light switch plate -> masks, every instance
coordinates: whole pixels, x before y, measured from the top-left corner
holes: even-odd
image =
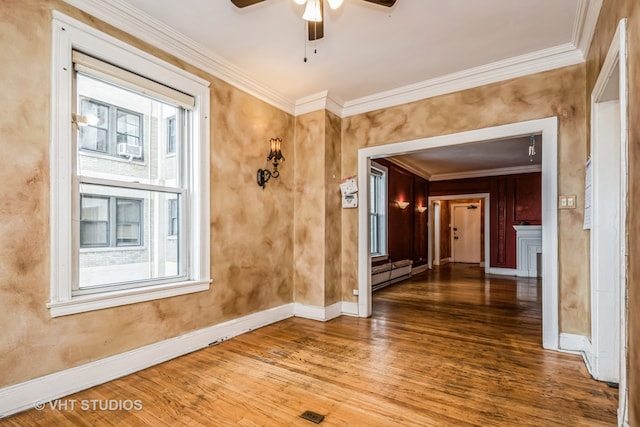
[[[576,207],[576,195],[564,195],[559,197],[558,209],[575,209]]]

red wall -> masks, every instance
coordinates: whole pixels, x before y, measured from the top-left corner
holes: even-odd
[[[533,225],[541,225],[541,173],[535,173],[443,181],[434,181],[429,183],[429,196],[441,196],[461,194],[490,193],[490,266],[501,268],[516,268],[516,237],[513,225],[517,225],[523,222]]]
[[[427,263],[427,226],[428,212],[421,213],[416,210],[418,206],[427,206],[429,182],[422,178],[384,159],[376,159],[376,162],[388,168],[388,250],[389,258],[391,262],[407,259],[413,260],[413,267]],[[397,206],[396,201],[409,201],[409,206],[403,210]]]

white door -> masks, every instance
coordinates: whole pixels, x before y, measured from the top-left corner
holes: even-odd
[[[479,203],[467,203],[463,204],[452,204],[452,258],[453,262],[471,263],[481,263],[481,246],[480,242],[481,234],[481,211]]]

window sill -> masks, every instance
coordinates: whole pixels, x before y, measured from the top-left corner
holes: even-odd
[[[377,255],[375,256],[371,256],[371,260],[372,262],[383,261],[388,259],[388,255]]]
[[[50,302],[47,306],[50,310],[51,317],[57,317],[125,305],[165,298],[208,290],[210,287],[211,280],[205,281],[191,281],[159,285],[127,290],[107,292],[99,294],[86,295],[74,297],[68,301],[60,301]]]

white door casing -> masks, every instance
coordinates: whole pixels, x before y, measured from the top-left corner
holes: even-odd
[[[431,148],[459,145],[468,143],[535,134],[541,134],[542,144],[542,182],[543,266],[543,293],[542,297],[543,325],[542,343],[544,348],[557,350],[559,345],[558,302],[558,199],[558,117],[546,118],[438,136],[358,149],[358,175],[360,198],[368,201],[368,176],[371,159],[411,153]],[[361,203],[358,208],[358,316],[368,318],[371,314],[371,268],[369,244],[369,215],[366,203]]]
[[[628,261],[626,224],[628,180],[628,88],[626,18],[619,23],[591,96],[592,225],[591,236],[591,350],[587,355],[594,378],[619,383],[618,425],[628,425],[628,404],[626,362],[627,356],[626,340],[627,308],[627,271]]]

